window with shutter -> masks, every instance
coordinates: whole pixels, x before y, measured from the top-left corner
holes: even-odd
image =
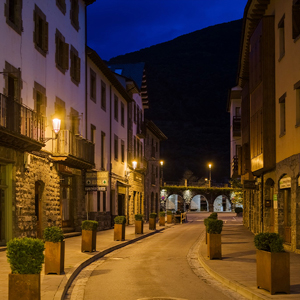
[[[21,35],[22,29],[22,0],[6,0],[5,7],[5,9],[6,23],[12,28],[19,34]]]
[[[56,0],[56,4],[59,9],[60,9],[63,14],[67,13],[66,12],[66,5],[65,0]]]
[[[78,85],[80,81],[80,59],[78,56],[78,52],[71,44],[70,53],[70,61],[71,59],[70,73],[71,79],[74,84]]]
[[[71,0],[71,6],[70,15],[71,23],[76,30],[78,31],[79,29],[79,7],[78,0]]]
[[[293,0],[292,13],[292,34],[294,40],[300,36],[300,0]]]
[[[37,5],[35,5],[34,18],[35,25],[34,40],[36,50],[37,50],[44,56],[46,56],[48,49],[48,24],[46,21],[46,15],[41,11]]]
[[[56,38],[55,36],[56,44],[56,52],[55,56],[56,62],[56,66],[64,75],[65,73],[65,71],[68,70],[69,66],[69,44],[65,43],[65,39],[61,33],[56,29]]]

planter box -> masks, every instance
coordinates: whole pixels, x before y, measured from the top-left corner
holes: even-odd
[[[170,224],[172,223],[173,216],[171,215],[167,215],[167,223]]]
[[[114,240],[117,241],[121,241],[125,240],[125,224],[114,224]]]
[[[274,253],[261,250],[256,250],[257,270],[257,287],[262,288],[269,291],[272,295],[278,292],[285,293],[290,293],[290,252],[284,252]]]
[[[159,219],[159,226],[165,226],[165,216],[160,216]]]
[[[50,242],[45,242],[45,273],[46,275],[51,273],[59,275],[63,273],[64,271],[64,266],[65,246],[65,241],[61,241],[63,242],[56,242],[58,243]]]
[[[135,234],[143,234],[143,227],[144,221],[140,220],[142,221],[139,221],[135,220]]]
[[[156,218],[149,218],[149,230],[156,230]]]
[[[96,241],[97,231],[95,230],[82,230],[82,238],[81,251],[84,252],[91,252],[96,251]]]
[[[222,259],[221,240],[221,234],[213,234],[207,233],[207,255],[211,261],[211,259]]]
[[[41,291],[40,274],[9,274],[9,300],[40,300],[41,298]]]

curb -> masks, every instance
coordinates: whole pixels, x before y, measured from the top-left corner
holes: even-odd
[[[253,300],[265,300],[269,298],[263,297],[259,295],[250,290],[246,287],[242,285],[235,281],[231,281],[221,275],[215,271],[210,268],[205,262],[205,259],[202,254],[198,250],[198,261],[200,264],[206,271],[208,273],[215,279],[223,284],[227,287],[243,296],[248,299]],[[204,240],[204,235],[203,235],[201,243],[202,244]]]
[[[62,280],[54,297],[54,300],[64,300],[64,299],[66,295],[67,291],[76,277],[80,272],[81,270],[98,259],[114,251],[136,242],[150,236],[160,232],[166,229],[171,227],[170,225],[169,227],[165,227],[160,229],[156,229],[155,231],[144,234],[136,238],[124,242],[113,247],[108,248],[100,252],[89,258],[83,262],[78,264],[71,269],[65,276],[63,280]]]

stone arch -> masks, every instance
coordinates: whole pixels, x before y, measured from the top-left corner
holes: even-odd
[[[208,201],[205,196],[201,195],[195,195],[191,200],[190,206],[190,210],[193,211],[209,211],[209,205]]]
[[[178,211],[176,210],[184,211],[184,200],[182,196],[177,194],[171,194],[173,195],[169,195],[166,202],[166,209],[169,210],[173,210]]]
[[[231,203],[227,195],[225,195],[221,194],[223,195],[218,195],[215,199],[213,203],[213,211],[216,212],[231,212]]]

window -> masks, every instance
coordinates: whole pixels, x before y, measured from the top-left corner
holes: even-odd
[[[121,102],[121,124],[124,128],[125,122],[125,109],[124,104],[125,103]]]
[[[101,82],[101,107],[105,112],[106,110],[106,85],[102,80]]]
[[[280,136],[284,135],[286,132],[286,110],[285,103],[286,93],[282,95],[279,100],[280,110]]]
[[[33,96],[34,102],[34,110],[39,114],[46,116],[46,107],[47,103],[46,100],[46,89],[42,86],[36,82],[34,82]]]
[[[105,170],[105,133],[103,132],[101,132],[101,169],[104,170]]]
[[[115,94],[114,96],[114,117],[117,122],[118,120],[118,98]]]
[[[285,15],[284,15],[278,24],[279,36],[279,61],[285,54],[285,30],[284,23]]]
[[[123,140],[121,142],[121,160],[123,164],[125,161],[125,144]]]
[[[293,0],[292,13],[292,27],[293,25],[292,31],[292,35],[293,39],[296,39],[300,34],[300,0]]]
[[[55,38],[56,44],[56,55],[55,53],[56,66],[64,75],[65,73],[65,72],[69,67],[69,44],[65,43],[65,39],[61,33],[56,29],[56,34]]]
[[[65,0],[56,0],[56,4],[63,14],[67,13],[66,12],[66,5]]]
[[[72,82],[76,84],[78,87],[78,85],[80,81],[80,63],[81,61],[78,55],[78,51],[71,45],[70,54],[71,65],[70,70],[70,74]]]
[[[45,57],[48,50],[48,23],[46,22],[46,18],[45,14],[41,11],[37,5],[35,5],[34,17],[35,29],[34,34],[34,38],[35,48]]]
[[[91,139],[90,139],[92,143],[95,143],[96,139],[96,125],[95,127],[92,123],[91,126]]]
[[[21,35],[22,29],[22,0],[6,0],[5,7],[5,9],[6,23],[19,34]]]
[[[114,159],[117,160],[118,160],[118,138],[115,134],[114,136]]]
[[[91,68],[90,70],[90,98],[92,101],[96,103],[96,74]]]
[[[294,89],[296,90],[296,127],[300,126],[300,81],[299,81],[294,85]]]
[[[239,116],[240,118],[241,114],[241,108],[240,107],[236,107],[235,110],[235,116]]]
[[[71,23],[76,30],[78,31],[79,29],[79,9],[78,0],[71,0],[71,6],[70,15]]]
[[[79,130],[80,126],[79,127],[80,123],[80,120],[78,111],[77,111],[71,107],[70,112],[70,118],[71,128],[71,132],[74,134],[80,134]]]

